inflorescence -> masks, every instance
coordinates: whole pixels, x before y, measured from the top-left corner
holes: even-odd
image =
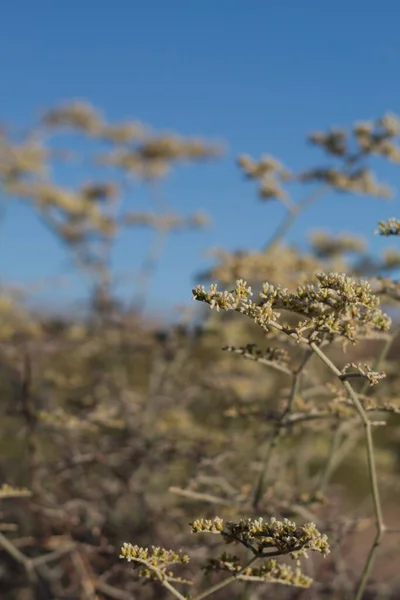
[[[371,285],[366,281],[357,281],[347,275],[339,273],[316,273],[318,283],[302,285],[293,293],[282,287],[264,283],[257,302],[250,300],[253,295],[252,289],[244,280],[237,280],[235,289],[228,291],[218,291],[216,283],[211,285],[208,292],[203,286],[197,286],[193,291],[193,298],[206,303],[218,310],[235,310],[250,317],[265,330],[274,327],[296,335],[304,340],[304,335],[326,334],[342,336],[355,343],[358,333],[366,333],[370,330],[374,331],[387,331],[391,323],[390,318],[380,310],[378,297],[372,293]],[[279,324],[282,310],[291,312],[306,318],[293,327]]]

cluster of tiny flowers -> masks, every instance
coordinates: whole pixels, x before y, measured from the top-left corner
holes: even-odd
[[[292,558],[307,557],[307,550],[319,552],[325,555],[329,553],[329,546],[326,535],[321,534],[314,523],[308,523],[299,527],[287,519],[279,521],[273,517],[266,521],[262,518],[256,519],[242,519],[238,522],[228,522],[224,524],[221,519],[195,521],[192,525],[193,532],[203,532],[220,533],[226,543],[240,543],[260,557],[266,557],[270,555],[266,550],[275,549],[278,554],[290,554]]]
[[[372,371],[368,364],[355,363],[347,363],[342,370],[343,375],[352,375],[352,373],[349,373],[349,369],[355,369],[357,375],[357,373],[364,377],[368,379],[370,386],[373,386],[379,383],[380,380],[386,377],[386,375],[384,372],[380,372]]]
[[[301,556],[307,557],[307,550],[317,551],[325,555],[329,553],[329,546],[326,535],[321,534],[314,523],[309,523],[299,527],[293,522],[287,519],[279,521],[272,516],[268,521],[264,521],[263,518],[242,520],[237,523],[229,522],[225,525],[226,529],[222,534],[227,543],[240,542],[251,546],[256,553],[262,555],[267,548],[275,548],[281,554],[286,554],[290,553],[293,558],[297,558]]]
[[[365,248],[365,242],[362,238],[354,236],[353,234],[345,234],[331,235],[323,231],[315,231],[310,236],[312,245],[318,257],[324,258],[328,257],[337,256],[351,252],[355,253],[362,252]]]
[[[249,156],[245,155],[241,155],[238,160],[238,164],[245,174],[247,178],[257,180],[259,184],[259,195],[261,199],[266,200],[275,198],[284,200],[288,196],[283,188],[280,183],[285,182],[291,178],[291,173],[274,158],[267,155],[261,157],[258,162]]]
[[[400,282],[391,279],[387,277],[378,277],[377,280],[379,285],[378,292],[379,294],[383,294],[388,297],[396,301],[400,301]]]
[[[398,399],[397,394],[392,400],[392,401],[380,399],[378,403],[373,397],[365,396],[362,398],[364,409],[368,411],[377,411],[390,413],[395,414],[400,414],[400,409],[398,405]]]
[[[230,291],[218,291],[216,283],[211,285],[209,291],[205,290],[204,286],[197,286],[193,291],[193,299],[210,304],[210,308],[216,308],[217,311],[222,310],[235,310],[252,318],[257,323],[266,329],[270,321],[278,319],[280,313],[274,313],[272,306],[274,298],[267,300],[261,304],[257,304],[249,299],[253,294],[251,287],[243,280],[237,280],[235,289]],[[265,288],[269,284],[265,284],[263,290]],[[273,286],[270,286],[271,291]]]
[[[216,308],[217,311],[221,310],[238,310],[243,313],[248,306],[252,305],[249,299],[253,294],[251,289],[244,280],[237,280],[235,289],[231,291],[225,291],[221,292],[217,290],[217,284],[211,284],[209,291],[207,292],[203,286],[198,286],[192,290],[194,299],[201,301],[207,302],[211,308]]]
[[[242,568],[239,557],[238,556],[225,552],[220,555],[220,558],[213,558],[209,559],[203,569],[207,573],[214,571],[228,571],[232,573],[238,573]]]
[[[175,576],[173,572],[167,569],[170,565],[183,564],[187,564],[190,560],[188,556],[182,553],[181,551],[177,552],[154,546],[150,549],[141,547],[128,543],[124,543],[121,548],[120,557],[129,562],[133,562],[136,566],[141,565],[139,576],[149,579],[165,579],[169,581],[191,584],[191,582]]]
[[[157,567],[169,564],[185,564],[189,562],[189,557],[179,551],[179,552],[158,547],[152,546],[151,550],[147,548],[140,547],[129,543],[124,543],[121,549],[120,558],[123,558],[129,562],[134,561],[146,562],[148,564]]]
[[[296,176],[290,172],[271,156],[262,156],[258,162],[248,155],[239,156],[238,165],[249,179],[257,180],[259,184],[259,197],[265,200],[278,198],[286,204],[288,199],[287,194],[281,185],[292,180],[309,181],[321,181],[328,185],[345,192],[366,194],[385,198],[392,197],[393,193],[389,187],[376,181],[372,172],[366,168],[355,168],[359,158],[368,155],[379,155],[395,163],[400,163],[400,148],[394,143],[394,138],[398,136],[400,131],[400,119],[396,115],[386,114],[380,119],[374,121],[354,124],[351,133],[335,127],[326,133],[322,132],[312,133],[309,137],[310,142],[322,148],[331,155],[342,158],[346,168],[339,169],[330,167],[312,169]]]
[[[357,281],[352,278],[340,273],[317,273],[316,276],[319,282],[318,286],[308,285],[299,287],[291,299],[288,308],[295,312],[311,315],[311,321],[305,323],[306,327],[315,326],[315,330],[341,334],[351,340],[355,341],[356,322],[361,326],[368,327],[372,329],[385,331],[389,329],[391,321],[379,308],[379,298],[372,293],[370,284],[366,281]]]
[[[390,198],[394,195],[391,188],[376,181],[374,175],[370,170],[365,168],[356,170],[349,174],[338,169],[332,168],[314,168],[299,175],[299,180],[304,182],[315,181],[319,181],[331,186],[340,191],[352,193],[357,193],[375,196],[385,198]]]
[[[392,269],[396,268],[400,266],[400,251],[396,249],[390,248],[389,248],[385,250],[383,257],[382,269]]]
[[[18,488],[5,483],[0,486],[0,499],[9,498],[28,497],[32,495],[32,493],[29,489],[25,488]]]
[[[329,153],[338,156],[342,156],[346,155],[348,151],[347,144],[347,134],[344,130],[337,128],[333,128],[326,133],[322,132],[313,132],[308,137],[308,141],[323,148]]]
[[[294,569],[290,566],[286,564],[281,564],[273,559],[269,559],[262,567],[251,569],[250,573],[245,572],[244,578],[250,581],[262,581],[287,585],[303,588],[309,588],[313,582],[312,578],[307,576],[297,567]]]
[[[377,233],[384,236],[396,235],[400,235],[400,220],[393,217],[385,221],[380,221],[378,224],[378,228]]]
[[[199,228],[206,224],[204,214],[182,219],[168,214],[158,218],[130,212],[111,210],[111,203],[122,200],[123,189],[117,171],[123,174],[123,179],[157,180],[163,177],[178,163],[196,162],[219,157],[223,149],[218,145],[195,138],[188,138],[170,134],[156,134],[136,121],[110,123],[94,107],[82,102],[71,102],[47,111],[41,119],[40,130],[51,136],[61,133],[66,129],[100,143],[107,142],[105,150],[98,153],[93,147],[95,164],[111,167],[113,181],[88,183],[75,189],[59,185],[52,181],[51,173],[53,160],[70,160],[69,153],[52,149],[52,143],[39,143],[37,135],[29,136],[21,142],[16,143],[5,131],[0,132],[0,183],[6,186],[8,195],[19,199],[28,200],[57,237],[78,255],[80,264],[99,274],[105,275],[106,266],[102,250],[104,242],[108,246],[123,229],[136,225],[149,225],[164,231]]]
[[[173,161],[182,161],[197,160],[216,157],[221,154],[222,149],[219,145],[207,143],[200,139],[192,138],[185,138],[172,134],[166,134],[155,135],[140,123],[133,121],[113,124],[106,122],[103,116],[93,106],[80,102],[73,102],[55,108],[45,113],[42,120],[43,124],[50,129],[64,127],[75,130],[95,138],[111,142],[118,146],[116,150],[112,149],[108,154],[100,158],[100,162],[121,167],[127,171],[137,175],[156,178],[165,175]]]
[[[299,336],[308,330],[341,335],[354,342],[357,328],[387,331],[392,321],[379,308],[379,298],[373,294],[368,281],[356,281],[344,274],[336,273],[316,273],[317,285],[308,284],[297,288],[294,294],[285,289],[265,282],[259,295],[261,301],[257,303],[251,300],[252,291],[245,281],[237,280],[235,290],[219,292],[215,284],[211,285],[208,293],[202,285],[193,290],[194,299],[208,303],[210,307],[225,310],[235,310],[249,316],[259,325],[266,330],[271,323],[278,321],[280,314],[277,310],[286,310],[306,317],[305,321],[298,323],[295,331]]]
[[[238,348],[233,346],[228,346],[221,348],[225,351],[236,353],[255,358],[259,358],[280,364],[284,364],[288,363],[289,359],[288,353],[285,349],[279,348],[271,348],[269,347],[264,351],[257,348],[257,344],[253,343],[250,343],[245,346],[242,346]]]
[[[359,158],[371,155],[377,155],[396,163],[400,163],[400,147],[396,144],[394,139],[400,135],[400,120],[398,116],[389,113],[377,120],[368,122],[356,123],[349,132],[342,129],[334,128],[326,133],[322,132],[312,133],[309,137],[310,142],[322,148],[329,154],[343,159],[345,163],[345,169],[329,168],[313,169],[300,175],[299,180],[304,181],[321,181],[341,191],[365,194],[387,198],[393,196],[393,191],[387,186],[376,181],[372,172],[365,168],[354,168]]]
[[[223,521],[220,517],[216,517],[213,519],[198,519],[189,525],[191,525],[192,533],[206,533],[204,532],[220,534],[223,530]]]
[[[400,120],[398,116],[387,112],[382,118],[375,120],[364,122],[358,122],[352,128],[353,139],[357,147],[358,151],[364,154],[371,154],[380,155],[394,162],[400,162],[400,149],[394,142],[394,138],[400,135]],[[350,133],[340,128],[333,128],[326,133],[320,132],[315,132],[309,136],[309,141],[323,148],[330,154],[343,157],[352,157]]]
[[[393,114],[387,113],[380,119],[374,121],[358,123],[353,127],[353,132],[359,147],[365,154],[373,154],[380,155],[395,163],[400,163],[400,149],[393,141],[395,137],[399,136],[400,132],[400,120],[398,116]]]
[[[312,254],[300,254],[296,249],[276,244],[268,252],[258,251],[244,251],[228,252],[216,247],[207,254],[217,262],[210,270],[206,271],[202,275],[205,279],[229,285],[235,280],[242,278],[258,284],[265,280],[278,281],[283,281],[285,286],[292,288],[305,279],[307,273],[317,272],[323,268],[323,263]]]
[[[59,408],[51,413],[44,411],[40,411],[38,414],[38,419],[45,424],[58,428],[62,428],[84,431],[97,431],[98,427],[95,423],[76,417],[65,412],[63,409]]]
[[[262,566],[254,568],[250,567],[243,569],[237,556],[226,553],[223,553],[218,559],[210,559],[203,569],[207,572],[223,571],[238,574],[238,579],[245,581],[258,582],[280,583],[281,584],[304,588],[309,588],[312,583],[312,579],[303,574],[298,567],[294,569],[290,566],[286,564],[282,564],[273,559],[267,560]]]

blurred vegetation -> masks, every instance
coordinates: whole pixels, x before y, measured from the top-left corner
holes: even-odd
[[[264,282],[290,290],[278,293],[287,328],[298,328],[294,295],[298,286],[315,283],[315,272],[342,273],[369,281],[371,294],[392,317],[392,327],[365,327],[353,336],[356,311],[338,333],[325,328],[315,343],[329,342],[326,352],[341,374],[336,376],[292,335],[282,336],[275,327],[260,327],[234,312],[184,312],[176,324],[158,324],[143,316],[149,282],[162,255],[163,242],[172,231],[204,227],[208,220],[200,211],[189,218],[175,214],[155,195],[147,213],[129,207],[132,187],[138,180],[153,189],[178,162],[215,160],[224,149],[207,141],[154,132],[137,122],[109,123],[101,113],[82,101],[50,109],[25,137],[16,137],[5,127],[0,138],[0,184],[6,201],[27,203],[43,223],[68,250],[90,283],[91,293],[85,317],[45,315],[33,311],[28,296],[3,283],[0,298],[0,422],[1,434],[0,495],[0,597],[5,600],[102,599],[171,598],[171,584],[176,585],[177,597],[205,598],[202,591],[224,582],[224,572],[231,572],[231,585],[215,590],[214,598],[252,600],[269,597],[287,599],[398,598],[400,593],[397,501],[399,490],[400,422],[397,325],[400,288],[393,276],[400,265],[400,251],[389,250],[381,257],[369,255],[366,241],[348,232],[333,236],[323,230],[309,232],[310,251],[285,244],[285,236],[297,217],[329,191],[387,198],[393,192],[371,172],[371,156],[400,163],[400,121],[394,114],[344,130],[312,133],[308,140],[323,150],[330,164],[294,174],[273,157],[239,157],[238,164],[245,177],[257,183],[260,201],[281,201],[287,214],[262,249],[232,252],[213,249],[214,267],[196,275],[199,283],[218,283],[230,291],[243,278],[258,292]],[[255,532],[264,530],[259,518],[295,521],[299,528],[292,531],[312,550],[325,551],[324,542],[303,524],[312,523],[328,536],[331,552],[328,557],[293,555],[292,570],[279,560],[255,571],[239,571],[236,560],[245,559]],[[127,306],[116,294],[110,254],[123,231],[129,230],[134,248],[144,259],[136,280],[134,303]],[[362,419],[342,382],[350,382],[368,418],[375,444],[374,455],[384,521],[376,515],[377,490],[371,489]],[[96,165],[105,177],[68,190],[57,183],[55,166],[60,162]],[[72,135],[91,141],[91,157],[60,150],[53,140]],[[277,525],[273,545],[281,554],[293,553],[286,525]],[[239,558],[222,553],[225,542],[237,541],[232,523],[242,523]],[[151,248],[135,247],[135,232],[144,227],[155,230]],[[177,576],[155,570],[155,555],[140,550],[160,546],[157,565],[176,563]],[[399,235],[398,220],[376,225],[381,235]],[[290,193],[291,184],[313,187],[295,202]],[[139,557],[147,568],[140,574],[132,566]],[[315,318],[315,306],[309,306],[307,315]],[[223,532],[223,536],[192,535]]]

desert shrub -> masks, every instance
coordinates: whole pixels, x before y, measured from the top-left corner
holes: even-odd
[[[324,150],[332,164],[295,174],[271,156],[238,158],[243,175],[256,183],[261,201],[281,201],[286,214],[262,249],[232,252],[214,248],[214,265],[198,275],[192,298],[212,307],[172,324],[150,322],[143,314],[149,284],[168,233],[207,224],[201,212],[186,219],[170,211],[154,192],[165,174],[178,162],[215,159],[222,149],[210,142],[154,133],[136,121],[113,125],[88,104],[76,102],[47,111],[35,131],[21,142],[4,133],[0,140],[0,174],[3,191],[8,200],[27,202],[46,227],[62,242],[90,282],[91,294],[86,312],[74,317],[35,313],[22,292],[3,285],[0,301],[1,427],[3,458],[1,467],[0,590],[5,600],[71,598],[231,598],[388,598],[398,596],[396,503],[399,437],[398,430],[397,304],[400,292],[394,276],[400,263],[400,254],[390,249],[382,257],[370,256],[364,240],[348,232],[333,236],[323,230],[312,232],[309,251],[285,244],[285,236],[297,217],[327,192],[387,198],[390,188],[377,180],[369,166],[375,156],[398,163],[400,122],[394,114],[344,130],[311,134],[309,141]],[[111,257],[117,237],[127,229],[134,242],[137,229],[145,227],[154,230],[154,243],[144,252],[132,306],[117,296]],[[69,190],[57,184],[57,162],[71,160],[71,153],[60,152],[59,135],[77,136],[90,174],[101,169],[101,178]],[[131,182],[141,182],[150,192],[148,213],[131,208]],[[399,234],[397,219],[370,225],[383,236]],[[311,185],[316,187],[295,203],[289,190]]]

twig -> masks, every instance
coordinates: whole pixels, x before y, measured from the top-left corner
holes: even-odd
[[[364,408],[361,403],[357,394],[349,382],[341,379],[342,373],[320,349],[317,344],[311,342],[310,347],[341,381],[353,402],[363,423],[366,444],[369,474],[376,522],[376,535],[368,556],[356,593],[355,600],[361,600],[375,558],[376,552],[385,531],[379,489],[378,485],[371,423]]]
[[[169,492],[185,497],[206,502],[213,504],[217,504],[221,505],[230,506],[232,505],[231,501],[226,500],[222,498],[210,494],[195,492],[190,490],[186,490],[173,486],[169,488]]]
[[[283,238],[292,226],[299,214],[305,211],[310,206],[319,199],[330,189],[330,185],[324,184],[309,194],[308,194],[297,204],[289,211],[284,219],[278,227],[272,236],[264,246],[262,251],[267,252],[274,246]]]
[[[344,433],[341,445],[338,444],[333,454],[330,454],[326,467],[330,472],[325,475],[321,474],[321,478],[324,477],[323,487],[327,484],[332,475],[347,456],[353,450],[359,439],[360,435],[359,431],[355,431],[353,426],[358,418],[346,423],[334,433],[339,438],[343,428],[348,430],[348,435]],[[400,326],[393,330],[392,335],[388,336],[373,364],[372,370],[377,371],[381,368],[383,362],[386,358],[397,336],[400,332]],[[369,394],[372,389],[367,379],[363,384],[359,393],[359,397]],[[317,488],[322,491],[321,487]]]
[[[256,510],[263,495],[273,452],[277,445],[279,437],[280,437],[292,410],[297,393],[301,375],[308,361],[312,357],[312,352],[308,351],[305,354],[302,362],[296,371],[292,372],[292,383],[287,406],[275,428],[263,462],[263,466],[255,487],[252,506]]]
[[[288,208],[288,213],[276,230],[268,242],[264,246],[262,251],[266,252],[269,250],[281,240],[292,226],[298,216],[307,209],[315,202],[325,195],[326,192],[332,189],[331,185],[324,183],[305,196],[303,199],[292,207]],[[348,157],[344,162],[344,170],[354,166],[361,161],[364,156],[364,152],[361,150],[353,156]]]
[[[221,582],[211,587],[202,593],[194,597],[193,600],[202,600],[207,597],[223,588],[237,580],[240,576],[242,574],[246,571],[248,567],[256,561],[260,556],[254,556],[244,567],[234,575],[229,577]]]
[[[293,374],[292,370],[283,364],[276,361],[272,361],[260,356],[255,355],[241,348],[235,348],[227,346],[222,348],[223,350],[241,355],[246,359],[251,360],[272,368],[288,375],[292,375]]]
[[[96,590],[107,596],[116,600],[133,600],[132,595],[128,593],[118,589],[104,582],[98,580],[94,582]]]
[[[315,489],[315,494],[321,494],[329,481],[333,472],[334,468],[334,460],[344,433],[343,428],[344,430],[343,423],[342,426],[337,428],[333,434],[327,460],[324,469],[321,470],[319,480],[317,485]]]

